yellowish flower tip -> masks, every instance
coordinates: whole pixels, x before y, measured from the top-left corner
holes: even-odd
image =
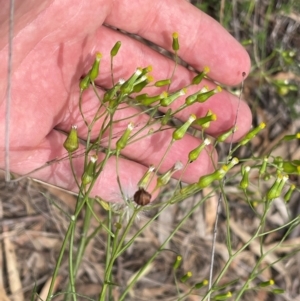
[[[172,35],[173,39],[178,39],[179,36],[178,32],[174,32]]]
[[[216,121],[217,119],[216,113],[215,115],[214,113],[211,115],[212,121]]]
[[[146,78],[148,82],[153,82],[154,81],[154,77],[151,75],[147,75]]]
[[[300,139],[300,132],[296,134],[297,139]]]
[[[262,130],[263,129],[266,127],[266,124],[263,122],[261,122],[259,126]]]
[[[275,283],[273,279],[270,279],[270,280],[263,282],[262,282],[258,285],[261,287],[265,287],[274,285]]]
[[[228,170],[228,166],[227,165],[223,165],[220,170],[220,171],[227,172]]]
[[[210,68],[207,66],[206,65],[203,69],[203,71],[206,75],[207,74],[210,72]]]
[[[202,284],[203,282],[203,285],[207,286],[208,284],[209,283],[207,279],[203,280]]]
[[[96,54],[96,60],[99,61],[100,61],[102,57],[102,53],[98,52]]]
[[[215,90],[215,93],[218,93],[222,91],[222,90],[221,86],[217,86]]]
[[[151,72],[153,69],[152,65],[150,65],[146,67],[147,72]]]
[[[162,98],[167,98],[168,97],[168,93],[169,92],[165,91],[161,93]]]

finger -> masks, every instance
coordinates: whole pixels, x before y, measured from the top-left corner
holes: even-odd
[[[143,1],[143,5],[138,1],[121,0],[115,3],[111,13],[106,20],[107,23],[114,26],[139,35],[166,49],[171,50],[171,39],[173,32],[178,32],[180,39],[180,49],[179,54],[182,58],[196,69],[201,70],[205,66],[209,66],[211,70],[210,76],[217,81],[229,85],[235,85],[242,81],[241,73],[245,71],[247,75],[250,68],[250,60],[248,54],[240,44],[216,21],[186,1],[180,0],[151,0]],[[129,23],[128,16],[132,16]]]
[[[50,163],[51,160],[61,158],[66,156],[66,151],[62,146],[66,138],[66,136],[59,132],[54,130],[49,134],[41,145],[36,150],[16,151],[10,152],[11,163],[11,171],[18,174],[28,174],[32,177],[53,185],[60,187],[64,189],[78,193],[78,188],[70,167],[70,163],[68,159],[58,162]],[[123,193],[127,198],[132,198],[134,194],[138,189],[138,182],[147,170],[147,167],[132,161],[120,158],[118,159],[119,171],[116,170],[116,157],[110,157],[94,186],[90,196],[99,196],[107,201],[114,202],[123,202]],[[83,172],[84,156],[73,159],[74,172],[80,184]],[[156,178],[154,177],[148,188],[149,192],[153,190]],[[104,159],[104,153],[99,153],[98,158],[99,162]],[[117,182],[117,173],[120,178],[122,193]],[[152,200],[156,197],[157,193],[155,193]]]
[[[101,63],[99,77],[95,82],[106,89],[111,88],[110,63],[110,50],[117,41],[122,41],[122,46],[114,60],[114,76],[116,82],[121,78],[127,79],[135,71],[136,67],[152,65],[154,70],[151,73],[157,80],[169,78],[174,68],[174,62],[139,42],[127,36],[104,27],[99,30],[95,36],[93,49],[101,49],[103,56]],[[250,110],[247,104],[225,90],[211,97],[208,101],[203,104],[197,104],[186,109],[175,116],[183,121],[187,120],[188,116],[192,113],[198,117],[202,117],[207,113],[208,109],[212,110],[217,116],[217,120],[213,122],[207,132],[212,135],[215,136],[228,130],[234,126],[235,122],[238,129],[234,136],[234,141],[240,139],[250,129],[252,118]],[[176,90],[190,84],[195,74],[182,66],[177,66],[176,72],[172,81],[171,90]],[[204,80],[200,85],[189,88],[187,95],[178,99],[171,107],[175,109],[182,105],[185,99],[188,95],[200,90],[204,85],[209,87],[209,89],[213,89],[217,86],[210,81]],[[92,105],[94,102],[94,113],[99,103],[92,94],[85,92],[84,97],[84,103],[88,105],[87,111],[93,112]],[[151,89],[145,89],[142,93],[156,94],[160,94],[164,89],[153,88]],[[119,119],[130,116],[130,112],[124,111],[124,114]],[[75,102],[75,106],[72,110],[75,112],[75,116],[79,116]],[[92,64],[92,59],[90,59],[86,73]]]
[[[119,107],[114,116],[114,123],[110,124],[106,133],[101,136],[101,145],[108,146],[107,137],[111,129],[113,138],[110,142],[110,147],[115,148],[115,143],[125,131],[131,121],[136,127],[131,134],[132,135],[138,132],[138,134],[135,138],[136,142],[128,144],[122,151],[123,155],[146,166],[153,165],[157,167],[163,157],[164,159],[158,172],[164,172],[173,166],[176,161],[180,161],[185,165],[188,160],[188,155],[190,151],[201,144],[201,140],[191,136],[187,135],[181,140],[176,142],[166,154],[166,152],[172,140],[172,132],[176,129],[160,130],[160,120],[148,127],[147,125],[151,117],[145,114],[134,107],[129,107],[126,105]],[[217,158],[216,153],[209,147],[207,151],[203,151],[200,157],[194,162],[188,168],[182,179],[183,181],[191,183],[197,181],[199,177],[214,170],[213,162],[216,162]],[[83,94],[85,95],[82,107],[83,114],[88,124],[90,124],[99,105],[99,100],[95,98],[93,90],[88,90]],[[78,128],[78,133],[81,138],[86,140],[87,134],[86,124],[82,121],[78,110],[74,109],[66,122],[59,124],[58,128],[68,132],[70,129],[70,119]],[[90,139],[94,141],[98,138],[99,133],[103,131],[102,126],[105,121],[103,116],[94,124],[90,134]],[[149,136],[149,131],[154,133]],[[99,91],[100,96],[102,91]]]

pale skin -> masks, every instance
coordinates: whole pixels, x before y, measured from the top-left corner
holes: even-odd
[[[116,79],[128,78],[136,68],[152,65],[153,69],[151,73],[156,80],[168,78],[173,70],[174,62],[128,36],[102,25],[103,23],[138,35],[166,49],[171,51],[172,33],[178,31],[180,44],[179,56],[198,71],[202,70],[205,65],[210,67],[209,77],[225,85],[238,85],[243,79],[242,73],[249,74],[250,62],[248,55],[241,45],[232,37],[214,20],[183,0],[115,0],[81,1],[83,0],[49,1],[17,0],[15,6],[11,115],[10,120],[10,171],[19,174],[25,174],[39,167],[49,160],[60,157],[66,152],[62,146],[66,137],[61,131],[68,132],[72,125],[77,125],[80,137],[84,139],[86,130],[78,109],[79,79],[87,73],[98,50],[102,53],[101,72],[98,81],[100,96],[106,88],[111,88],[110,62],[109,53],[116,41],[122,41],[122,47],[115,61],[114,75]],[[123,151],[131,160],[121,159],[120,164],[120,175],[125,191],[133,195],[137,183],[150,164],[157,164],[169,143],[172,131],[165,131],[128,147]],[[218,117],[207,132],[214,137],[232,127],[234,123],[239,99],[224,90],[204,104],[196,104],[176,117],[184,121],[192,113],[202,117],[210,108]],[[4,144],[7,76],[8,28],[8,11],[9,1],[1,0],[0,25],[0,61],[5,63],[0,64],[0,168],[5,169]],[[77,190],[67,162],[53,165],[32,174],[35,178],[68,189]],[[119,189],[117,185],[115,162],[111,159],[93,192],[110,201],[117,200],[115,196]],[[169,168],[178,160],[185,163],[189,151],[198,145],[200,141],[190,136],[186,136],[173,147],[162,166],[162,171]],[[185,182],[192,183],[197,181],[200,176],[213,171],[213,166],[205,151],[197,161],[191,164],[183,178]],[[251,113],[246,103],[241,101],[237,121],[238,130],[235,134],[234,141],[240,139],[251,127]],[[195,74],[180,65],[177,70],[172,87],[172,91],[188,84]],[[92,116],[95,112],[98,101],[93,93],[88,91],[83,96],[83,110],[87,116]],[[118,114],[117,119],[133,114],[133,108]],[[75,165],[76,173],[80,174],[82,170],[81,160],[76,160]],[[140,116],[132,119],[135,124],[144,122],[146,116]],[[94,129],[93,136],[96,137],[101,124],[101,119]],[[184,101],[184,96],[171,107],[176,108]],[[119,131],[126,126],[123,121],[115,128]],[[188,93],[194,93],[199,87],[188,89]],[[211,88],[215,85],[206,81]]]

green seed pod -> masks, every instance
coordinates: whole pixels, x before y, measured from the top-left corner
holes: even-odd
[[[260,282],[259,285],[259,287],[266,287],[274,285],[275,283],[273,279],[271,279],[268,281]]]
[[[105,93],[103,99],[103,103],[109,102],[111,100],[115,97],[117,93],[120,89],[120,85],[121,86],[119,83],[117,84],[113,87],[107,91]]]
[[[159,87],[161,87],[166,86],[171,84],[171,80],[170,79],[166,79],[164,80],[160,80],[156,82],[155,82],[154,86]]]
[[[173,167],[163,174],[158,177],[157,180],[156,188],[155,189],[159,188],[163,186],[167,185],[171,178],[174,173],[182,169],[183,167],[182,163],[179,161],[177,161]]]
[[[178,140],[182,139],[188,129],[192,123],[196,120],[196,117],[193,113],[186,122],[179,128],[174,131],[172,135],[173,139],[174,140]]]
[[[289,141],[297,139],[300,139],[300,132],[292,135],[287,135],[282,138],[282,141]]]
[[[199,118],[194,121],[194,124],[196,124],[200,126],[205,129],[209,128],[211,120],[212,121],[218,120],[217,119],[217,118],[216,114],[212,113],[213,112],[209,110],[206,115],[207,116]]]
[[[197,102],[197,98],[201,93],[205,93],[209,90],[208,89],[205,85],[201,90],[196,92],[196,93],[189,95],[185,100],[185,105],[188,106],[189,106]]]
[[[200,93],[197,97],[197,102],[202,103],[204,103],[206,101],[212,96],[217,93],[221,92],[222,90],[223,89],[219,86],[216,86],[218,87],[214,89],[206,92],[204,93]]]
[[[178,269],[182,261],[182,256],[178,255],[176,258],[176,260],[173,265],[173,269],[176,270]]]
[[[227,139],[235,132],[236,132],[237,128],[235,125],[234,127],[220,135],[220,136],[217,137],[217,142],[223,142]]]
[[[300,160],[293,160],[291,161],[283,161],[282,163],[282,167],[283,171],[289,174],[293,174],[300,175]]]
[[[172,110],[169,108],[165,114],[162,118],[161,121],[161,125],[163,125],[163,126],[167,124],[169,123],[167,122],[169,122],[171,118]]]
[[[276,198],[277,197],[277,193],[279,185],[282,179],[282,175],[280,174],[279,174],[276,179],[272,186],[268,192],[266,197],[268,201]]]
[[[116,146],[117,154],[119,154],[122,149],[124,149],[127,144],[129,137],[131,133],[134,128],[134,124],[133,123],[129,123],[127,128],[119,140],[117,141]]]
[[[188,156],[189,160],[189,162],[193,162],[193,161],[197,160],[197,159],[201,153],[203,149],[211,143],[211,142],[207,137],[199,146],[190,152]]]
[[[63,145],[66,150],[70,153],[71,153],[77,150],[79,146],[79,141],[77,131],[77,126],[75,125],[73,125],[69,134]]]
[[[89,87],[90,82],[90,78],[88,73],[83,79],[82,78],[79,84],[80,90],[81,92],[85,90]]]
[[[257,135],[261,130],[265,128],[266,124],[262,122],[259,126],[249,131],[244,138],[240,141],[239,145],[245,145],[247,143]]]
[[[160,105],[164,107],[167,107],[168,106],[177,99],[182,96],[186,94],[187,90],[188,89],[184,88],[176,92],[165,98],[164,98],[160,101]]]
[[[265,174],[267,165],[268,163],[268,157],[266,156],[264,156],[263,162],[259,171],[260,176],[261,175]]]
[[[290,199],[294,190],[295,190],[296,187],[293,183],[289,188],[285,195],[284,194],[284,198],[285,202],[288,202]]]
[[[227,299],[232,297],[232,294],[229,290],[229,292],[221,294],[216,295],[213,299],[216,300],[227,300]]]
[[[201,281],[203,282],[198,283],[197,282],[194,286],[195,289],[200,289],[204,286],[207,286],[209,282],[207,281],[209,280],[204,279],[206,280]]]
[[[153,173],[155,169],[156,168],[152,165],[151,164],[147,171],[143,176],[139,182],[138,183],[138,187],[140,188],[144,188],[144,189],[148,186],[150,178],[150,177]]]
[[[172,35],[173,40],[172,41],[172,48],[176,53],[179,49],[178,33],[176,32],[175,31]]]
[[[206,66],[206,68],[205,66],[202,72],[201,72],[193,78],[192,83],[193,85],[197,85],[198,84],[202,81],[205,76],[206,75],[210,72],[210,68]]]
[[[184,283],[189,279],[192,277],[192,272],[190,271],[188,272],[180,278],[180,280],[183,284]]]
[[[243,176],[239,186],[244,190],[247,189],[247,188],[249,184],[249,177],[250,167],[248,166],[242,168],[242,172]]]
[[[225,176],[226,172],[227,171],[223,168],[220,168],[220,169],[210,174],[202,176],[199,180],[197,184],[198,187],[202,189],[208,186],[213,182],[216,180],[220,180]]]
[[[137,68],[133,75],[126,81],[121,85],[120,90],[123,94],[127,95],[131,93],[132,93],[134,85],[137,80],[142,74],[142,70],[141,68]]]
[[[89,73],[90,80],[93,82],[98,76],[99,72],[100,61],[102,57],[102,55],[99,51],[96,55],[96,57],[92,67]]]
[[[96,155],[92,155],[94,156],[91,156],[90,160],[87,166],[85,171],[82,176],[82,184],[85,186],[89,184],[94,180],[95,170],[96,165],[98,157]]]
[[[110,54],[112,58],[113,57],[116,56],[121,46],[121,42],[119,40],[118,43],[117,41],[111,50]]]

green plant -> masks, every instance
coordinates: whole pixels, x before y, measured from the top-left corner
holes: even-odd
[[[169,90],[177,63],[175,63],[174,71],[169,79],[151,83],[151,67],[137,68],[130,78],[116,82],[113,73],[113,59],[117,54],[121,45],[118,41],[111,51],[112,86],[101,98],[96,89],[95,81],[100,71],[101,54],[97,53],[94,63],[87,75],[80,81],[79,86],[81,91],[79,105],[83,120],[87,128],[86,147],[84,155],[84,170],[80,178],[75,174],[73,163],[79,144],[76,125],[73,126],[64,144],[67,151],[74,178],[78,188],[78,194],[75,212],[68,216],[69,224],[57,261],[49,291],[47,301],[55,300],[54,285],[64,255],[67,254],[69,263],[69,282],[64,293],[66,300],[76,300],[87,297],[78,295],[76,288],[76,277],[86,249],[91,240],[101,232],[106,241],[102,286],[99,290],[98,300],[111,300],[114,290],[118,290],[120,294],[118,300],[124,300],[144,274],[148,271],[161,253],[169,251],[174,254],[173,276],[177,294],[174,298],[182,301],[192,294],[197,294],[204,300],[226,300],[233,296],[235,300],[240,300],[244,293],[265,290],[279,294],[279,288],[274,288],[274,280],[260,278],[265,266],[265,261],[272,252],[282,244],[288,236],[299,224],[299,217],[294,218],[283,224],[271,228],[267,221],[267,215],[271,212],[274,201],[283,194],[285,202],[289,201],[293,192],[300,190],[290,179],[288,175],[300,175],[300,165],[298,160],[288,160],[271,154],[281,144],[290,143],[300,138],[299,134],[285,135],[264,158],[257,157],[253,151],[249,157],[240,159],[234,157],[238,151],[250,143],[265,127],[264,123],[250,130],[241,141],[231,148],[223,162],[214,162],[215,170],[210,174],[199,177],[197,182],[186,185],[179,180],[164,201],[150,203],[151,196],[167,186],[173,174],[180,171],[182,176],[188,165],[195,161],[202,152],[208,152],[213,162],[212,149],[208,146],[212,140],[206,137],[205,131],[217,117],[210,109],[205,116],[198,118],[192,114],[188,120],[174,129],[169,145],[157,166],[150,166],[138,183],[138,187],[133,195],[127,195],[119,170],[119,161],[122,157],[122,151],[129,145],[154,134],[171,128],[170,124],[177,113],[197,102],[203,103],[213,95],[221,91],[221,87],[211,90],[203,86],[198,92],[186,97],[184,104],[174,111],[168,110],[163,115],[159,114],[161,107],[165,108],[181,96],[185,95],[188,86],[171,93]],[[226,231],[224,231],[228,256],[217,276],[213,272],[216,242],[215,235],[211,251],[211,267],[209,279],[194,280],[191,271],[180,270],[181,255],[172,250],[168,250],[167,246],[178,231],[198,208],[210,200],[214,194],[219,198],[218,206],[224,206]],[[164,241],[129,280],[125,287],[120,288],[114,277],[114,268],[117,261],[135,242],[147,227],[165,210],[172,206],[176,206],[189,197],[204,191],[210,186],[209,193],[203,195],[177,223]],[[242,246],[233,246],[231,213],[229,198],[226,188],[232,186],[239,187],[236,193],[252,211],[260,221],[255,230]],[[122,203],[112,204],[92,194],[93,187],[110,159],[115,157],[115,167]],[[158,173],[159,168],[168,155],[170,149],[189,131],[190,135],[200,136],[203,142],[195,149],[191,150],[185,164],[178,163],[163,174]],[[260,246],[256,264],[248,274],[247,279],[227,279],[227,274],[235,260],[246,248],[251,247],[255,242]],[[99,100],[99,106],[95,115],[89,120],[82,111],[82,95],[88,89],[92,89]],[[282,230],[286,232],[272,249],[264,250],[264,239],[271,233],[275,233]],[[141,228],[135,229],[135,223],[140,214],[156,208],[156,212]],[[122,120],[116,120],[115,114],[125,106],[138,108],[135,114]],[[217,137],[213,143],[216,148],[233,134],[235,126]],[[141,92],[150,85],[158,88],[166,87],[166,91],[153,96]],[[128,120],[128,126],[116,137],[113,131],[114,123]],[[206,76],[210,68],[206,68],[194,77],[190,85],[198,85]],[[147,121],[137,127],[130,120],[142,113],[148,115]],[[96,139],[91,139],[91,133],[95,124],[100,118],[104,121]],[[175,32],[173,36],[173,49],[177,60],[179,48],[178,36]],[[89,233],[92,218],[97,219],[98,225],[93,232]],[[77,225],[80,214],[84,215],[83,226]],[[95,207],[100,205],[102,212],[101,216],[96,213]],[[76,239],[76,229],[80,229],[80,240]],[[104,136],[109,137],[103,147]],[[277,263],[267,261],[270,267]],[[267,182],[268,178],[273,182],[270,186]],[[267,189],[261,189],[261,185],[267,185]],[[186,290],[181,290],[182,284],[186,286]],[[214,228],[218,230],[218,219]]]

